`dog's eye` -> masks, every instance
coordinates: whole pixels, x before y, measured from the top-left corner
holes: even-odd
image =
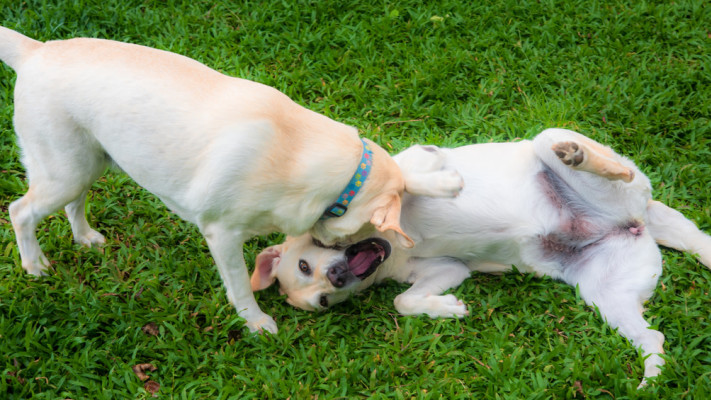
[[[328,304],[328,299],[326,295],[322,295],[319,300],[319,304],[324,308],[328,308],[329,302]]]
[[[311,273],[311,269],[309,265],[306,261],[302,260],[300,260],[299,263],[299,270],[303,273],[307,275],[310,275]]]

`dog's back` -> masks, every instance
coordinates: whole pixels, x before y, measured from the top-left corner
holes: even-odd
[[[5,28],[0,29],[0,58],[16,70],[14,124],[30,184],[27,193],[8,207],[24,269],[33,274],[43,275],[50,265],[39,245],[35,233],[38,222],[64,206],[76,241],[88,246],[104,243],[104,237],[89,226],[85,213],[85,199],[90,186],[112,162],[184,219],[196,223],[206,239],[227,288],[227,295],[252,329],[276,331],[274,320],[259,309],[249,287],[241,243],[251,235],[276,231],[299,234],[309,230],[324,242],[347,240],[367,224],[381,230],[396,230],[406,239],[398,224],[404,183],[400,171],[387,153],[373,142],[359,139],[356,129],[302,107],[272,87],[222,74],[188,57],[148,47],[100,39],[81,38],[40,43]],[[319,220],[328,206],[338,199],[362,162],[363,153],[368,160],[368,177],[341,217]]]

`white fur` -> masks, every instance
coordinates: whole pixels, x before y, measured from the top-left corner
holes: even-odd
[[[35,232],[39,220],[65,206],[76,242],[89,246],[104,243],[104,237],[90,227],[83,212],[87,189],[113,163],[154,194],[181,217],[196,224],[203,233],[223,279],[229,299],[252,330],[277,332],[275,320],[260,310],[251,291],[241,245],[248,237],[277,230],[296,235],[310,230],[325,243],[345,239],[376,218],[376,228],[399,230],[400,195],[405,187],[399,169],[385,151],[373,143],[373,165],[370,176],[344,216],[320,222],[321,213],[335,201],[355,171],[364,148],[355,129],[299,106],[279,91],[261,84],[224,75],[190,59],[176,54],[127,43],[82,38],[42,43],[0,26],[0,58],[17,71],[14,124],[29,182],[29,191],[9,208],[24,269],[31,274],[44,275],[50,264],[37,243]]]
[[[509,270],[513,264],[521,271],[554,277],[579,288],[581,296],[588,304],[597,306],[603,318],[642,351],[645,361],[644,379],[658,375],[664,362],[662,358],[664,335],[651,328],[642,316],[643,304],[651,295],[662,272],[661,254],[655,241],[676,249],[696,253],[703,264],[711,265],[711,238],[676,211],[651,199],[649,181],[632,162],[616,154],[611,150],[575,132],[549,128],[532,141],[481,144],[452,149],[415,146],[395,156],[406,178],[406,187],[427,188],[434,173],[450,170],[458,171],[464,179],[464,188],[457,198],[406,196],[403,201],[402,228],[417,242],[413,249],[402,249],[391,239],[392,254],[373,275],[349,287],[337,290],[323,278],[332,262],[343,257],[343,251],[316,248],[307,235],[289,239],[277,247],[279,258],[272,272],[291,303],[303,308],[318,309],[323,301],[333,304],[344,299],[343,292],[352,293],[388,278],[411,283],[412,287],[395,298],[395,307],[402,314],[427,314],[433,317],[462,317],[468,314],[466,306],[451,295],[441,295],[445,290],[457,286],[473,271],[498,273]],[[552,148],[575,142],[586,154],[579,166],[566,166]],[[295,279],[297,260],[304,260],[313,266],[314,271],[310,279]],[[553,180],[558,191],[550,191]],[[571,152],[564,159],[575,158]]]

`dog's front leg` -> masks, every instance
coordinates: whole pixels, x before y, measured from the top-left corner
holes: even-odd
[[[395,156],[394,158],[401,170],[405,181],[405,190],[409,193],[415,195],[449,198],[457,196],[462,191],[464,183],[459,172],[449,169],[444,169],[446,155],[441,149],[435,146],[416,146],[411,147]]]
[[[394,304],[398,312],[404,315],[411,315],[426,314],[433,318],[444,317],[461,318],[469,314],[466,305],[452,294],[441,295],[444,291],[457,286],[471,274],[467,266],[458,260],[450,258],[413,258],[408,261],[409,267],[413,272],[411,280],[413,284],[409,289],[395,298]]]
[[[243,246],[244,238],[241,232],[230,229],[218,223],[211,223],[200,226],[225,286],[228,299],[238,312],[240,316],[246,320],[247,327],[253,332],[265,330],[272,333],[277,333],[277,326],[273,318],[262,311],[255,300],[250,284],[250,280],[243,256]]]

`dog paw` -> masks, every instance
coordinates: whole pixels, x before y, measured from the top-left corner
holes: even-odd
[[[552,149],[556,155],[564,164],[572,167],[576,167],[580,165],[585,159],[585,155],[584,151],[577,143],[573,142],[561,142],[553,144]]]
[[[451,294],[443,295],[428,295],[424,296],[420,295],[402,294],[395,298],[394,304],[399,313],[403,315],[418,315],[425,314],[432,318],[461,318],[469,315],[466,305],[455,296]]]
[[[443,170],[436,172],[437,178],[433,182],[432,194],[434,197],[451,198],[458,196],[464,187],[464,181],[461,175],[456,170]]]
[[[277,324],[272,317],[264,313],[260,318],[247,320],[246,324],[245,324],[252,333],[264,333],[265,331],[274,334],[278,332]]]
[[[46,257],[42,253],[37,260],[33,262],[22,263],[22,268],[28,273],[35,276],[47,276],[48,274],[47,270],[48,270],[50,263]]]
[[[429,296],[432,300],[433,309],[427,313],[430,317],[437,318],[462,318],[469,315],[468,309],[464,303],[455,296],[451,294],[438,296]]]
[[[94,230],[90,230],[85,234],[79,237],[76,237],[75,240],[77,243],[85,247],[89,247],[89,248],[94,246],[103,245],[106,241],[104,236],[98,232]]]
[[[554,144],[551,148],[562,163],[575,169],[592,173],[610,180],[621,180],[629,184],[634,178],[635,174],[633,170],[612,159],[605,155],[585,147],[585,145],[574,142],[560,142]]]

